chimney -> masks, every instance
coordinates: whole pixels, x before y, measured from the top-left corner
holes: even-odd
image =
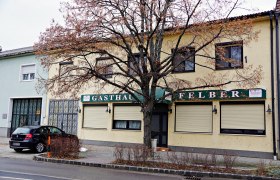
[[[276,3],[275,11],[280,12],[280,0],[277,0]]]

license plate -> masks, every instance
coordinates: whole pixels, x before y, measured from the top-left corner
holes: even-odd
[[[13,143],[13,146],[20,146],[20,143]]]

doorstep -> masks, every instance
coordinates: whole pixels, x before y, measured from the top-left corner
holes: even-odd
[[[158,147],[157,146],[156,151],[163,151],[161,152],[171,151],[171,149],[166,147]]]

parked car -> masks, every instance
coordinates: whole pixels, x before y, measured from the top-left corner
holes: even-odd
[[[56,127],[52,126],[24,126],[18,128],[12,133],[11,138],[9,142],[9,146],[17,152],[21,152],[24,149],[28,149],[33,150],[38,153],[41,153],[45,151],[47,146],[48,134],[50,134],[51,139],[57,137],[69,137],[77,139],[78,143],[78,139],[76,135],[67,134],[62,130]]]

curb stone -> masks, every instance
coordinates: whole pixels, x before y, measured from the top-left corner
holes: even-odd
[[[69,160],[50,158],[46,158],[39,155],[35,155],[32,160],[39,161],[65,164],[76,165],[94,167],[104,168],[111,169],[116,169],[132,171],[144,172],[157,173],[165,174],[178,175],[186,176],[188,178],[195,178],[208,177],[215,178],[213,177],[220,178],[229,178],[238,179],[257,180],[280,180],[280,178],[267,177],[250,175],[234,174],[229,173],[211,172],[205,172],[186,170],[163,169],[159,168],[142,167],[136,166],[121,165],[113,164],[89,163],[87,162],[82,162],[73,160]]]

